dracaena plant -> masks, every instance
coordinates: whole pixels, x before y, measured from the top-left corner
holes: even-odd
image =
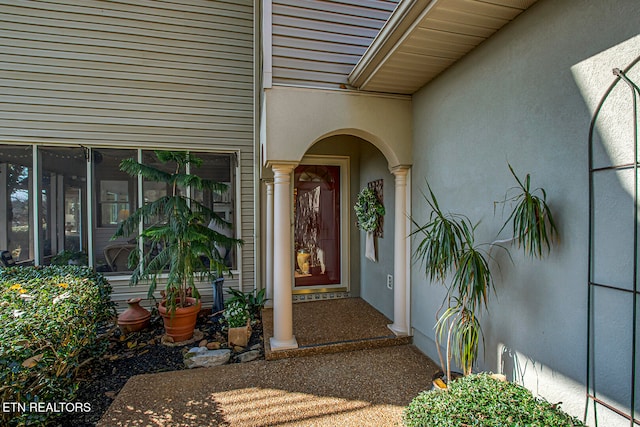
[[[452,357],[466,374],[470,373],[478,352],[482,331],[477,317],[487,306],[489,293],[493,290],[493,280],[488,261],[489,254],[475,243],[475,231],[477,224],[472,224],[468,217],[459,214],[447,213],[442,210],[432,189],[427,182],[428,195],[423,193],[424,200],[431,209],[427,223],[421,225],[412,219],[417,229],[412,233],[421,237],[415,254],[416,258],[421,261],[428,279],[446,284],[448,276],[452,275],[451,281],[446,288],[447,292],[444,301],[437,314],[436,339],[445,349],[445,357],[442,353],[441,346],[437,346],[441,368],[447,378],[451,378],[451,363]],[[439,314],[444,308],[444,314]]]
[[[478,224],[474,224],[464,215],[446,212],[442,210],[431,188],[427,182],[428,194],[422,194],[430,212],[427,222],[422,225],[412,218],[415,228],[411,235],[420,239],[414,255],[423,266],[426,277],[432,281],[442,283],[446,288],[446,297],[437,313],[436,334],[437,348],[441,367],[447,379],[451,378],[451,362],[453,358],[465,375],[470,374],[477,357],[480,344],[484,340],[479,319],[481,314],[488,310],[489,294],[495,290],[490,262],[492,258],[490,250],[495,247],[503,249],[510,258],[508,250],[503,244],[514,243],[528,255],[541,258],[550,250],[551,245],[557,237],[557,229],[550,209],[546,202],[546,192],[542,188],[531,190],[529,174],[521,181],[509,164],[510,170],[518,185],[508,191],[502,203],[513,207],[498,235],[511,224],[513,228],[512,238],[505,240],[497,240],[490,244],[476,244],[475,231]],[[446,350],[443,357],[441,346]]]
[[[512,225],[512,237],[507,241],[516,243],[518,247],[523,249],[524,253],[537,258],[541,258],[550,251],[551,245],[558,237],[558,232],[550,209],[547,203],[546,191],[542,188],[531,189],[531,177],[528,173],[524,180],[519,179],[510,163],[508,168],[518,185],[510,189],[502,202],[496,202],[504,205],[508,204],[515,205],[498,234],[510,224]]]
[[[194,174],[187,173],[188,164],[197,167],[202,164],[202,160],[187,152],[155,151],[156,156],[160,163],[171,165],[171,172],[167,172],[153,166],[140,163],[132,159],[124,159],[120,165],[121,170],[133,176],[141,175],[145,180],[166,184],[169,190],[166,195],[137,209],[133,214],[119,224],[114,237],[135,235],[136,240],[142,242],[138,247],[160,248],[156,251],[142,250],[132,252],[129,261],[130,267],[135,267],[131,277],[131,284],[135,285],[142,281],[149,282],[149,298],[153,297],[161,275],[166,274],[166,285],[164,293],[167,308],[172,311],[185,305],[189,294],[197,299],[199,295],[195,285],[197,281],[216,278],[229,271],[216,247],[242,244],[241,240],[229,237],[207,226],[212,222],[222,227],[232,226],[215,213],[210,207],[191,197],[192,190],[203,190],[221,194],[227,190],[227,185],[208,179],[204,179]],[[151,224],[145,228],[141,228],[142,223]]]

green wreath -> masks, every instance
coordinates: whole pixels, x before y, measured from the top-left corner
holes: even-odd
[[[353,206],[356,214],[358,228],[367,231],[375,231],[377,227],[379,217],[384,216],[385,214],[385,208],[380,202],[374,190],[367,187],[362,189],[358,195],[356,204]]]

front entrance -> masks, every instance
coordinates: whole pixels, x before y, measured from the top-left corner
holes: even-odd
[[[335,158],[307,156],[294,172],[294,194],[293,198],[294,210],[294,293],[323,292],[342,290],[348,290],[348,263],[345,259],[348,255],[347,221],[343,220],[346,214],[348,218],[348,180],[348,158]]]

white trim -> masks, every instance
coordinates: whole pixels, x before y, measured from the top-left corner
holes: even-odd
[[[304,290],[309,291],[326,292],[327,290],[346,289],[347,293],[351,290],[350,275],[350,241],[349,237],[350,199],[350,157],[346,156],[318,155],[305,155],[298,165],[309,165],[340,166],[340,188],[341,196],[340,201],[341,205],[340,212],[340,243],[341,283],[333,285],[299,286],[295,287],[295,279],[292,283],[292,289],[297,291]],[[292,250],[294,243],[294,237],[292,232]],[[292,176],[292,188],[293,190],[294,181]]]
[[[85,147],[86,152],[88,152],[88,161],[86,158],[87,178],[87,203],[86,201],[87,207],[86,211],[87,213],[87,222],[86,226],[87,230],[87,245],[88,265],[94,268],[93,225],[94,227],[94,205],[93,201],[94,193],[93,183],[94,185],[93,166],[94,165],[93,158],[93,149],[89,147]]]
[[[273,181],[265,181],[266,193],[266,215],[265,226],[266,230],[265,247],[265,284],[267,304],[272,307],[273,293],[274,288],[273,283],[273,268],[274,256],[273,252],[274,244],[274,223],[273,218],[274,206]]]
[[[136,177],[137,183],[137,202],[135,208],[136,210],[140,208],[144,205],[144,197],[143,178],[139,173]],[[144,239],[140,238],[137,239],[138,247],[139,254],[144,254]],[[138,163],[142,163],[143,159],[142,155],[143,149],[136,149],[137,153],[137,159]],[[144,230],[144,221],[142,216],[139,221],[138,230]],[[139,262],[140,264],[144,265],[144,257],[140,255]],[[131,274],[128,275],[131,276]]]
[[[302,85],[287,84],[281,83],[274,83],[271,88],[283,88],[296,89],[306,91],[312,90],[313,91],[333,93],[339,92],[347,95],[372,96],[384,98],[405,100],[412,99],[412,95],[381,92],[362,90],[348,89],[334,88],[310,85],[306,86]]]
[[[233,155],[233,159],[236,163],[235,167],[233,171],[234,175],[235,196],[234,201],[234,224],[233,224],[235,231],[234,235],[236,239],[240,239],[242,237],[241,206],[241,174],[242,176],[240,151],[236,151]],[[232,270],[232,274],[238,273],[238,290],[243,291],[243,267],[242,269],[243,261],[243,252],[241,247],[236,246],[236,270]]]
[[[272,88],[272,78],[273,74],[272,67],[272,0],[263,0],[262,3],[263,7],[262,14],[262,40],[263,62],[263,88]]]
[[[387,326],[398,336],[402,336],[409,335],[409,330],[407,308],[408,296],[407,298],[408,285],[407,278],[409,274],[407,267],[407,261],[410,257],[409,255],[407,241],[409,238],[409,231],[406,218],[409,214],[407,202],[408,191],[407,190],[409,167],[403,166],[392,168],[391,172],[395,177],[395,205],[394,209],[395,213],[394,236],[394,285],[393,289],[394,303],[394,307],[393,324]]]
[[[38,150],[38,145],[33,145],[32,150],[32,172],[29,177],[32,181],[32,185],[33,197],[29,197],[33,200],[32,204],[33,210],[33,227],[29,228],[34,231],[29,236],[30,241],[33,242],[33,257],[35,265],[41,265],[40,244],[40,228],[41,226],[39,218],[40,206],[40,188],[39,181],[36,177],[40,176],[39,170],[40,168],[40,162]]]
[[[292,206],[291,199],[292,174],[295,166],[290,164],[274,164],[272,168],[274,175],[274,253],[278,253],[278,257],[274,262],[274,281],[273,318],[274,334],[271,340],[271,348],[275,351],[292,347],[297,345],[293,332],[292,301],[293,272],[292,245],[292,225],[291,216]]]
[[[406,212],[407,214],[405,219],[406,223],[406,231],[408,235],[406,238],[406,281],[405,279],[406,287],[406,301],[405,305],[406,315],[406,323],[409,335],[413,335],[411,319],[411,257],[411,237],[410,237],[412,222],[410,217],[412,210],[411,198],[412,192],[412,184],[411,180],[412,174],[412,168],[409,166],[406,178]]]
[[[253,113],[252,117],[253,145],[253,201],[253,233],[251,237],[253,241],[253,254],[254,264],[253,291],[257,292],[262,282],[263,272],[263,267],[261,262],[262,248],[260,240],[258,236],[262,236],[262,228],[260,211],[262,198],[260,179],[261,172],[260,147],[260,98],[262,93],[260,68],[261,60],[261,53],[260,49],[253,48],[253,94],[252,101]],[[260,23],[261,25],[261,14],[260,0],[254,0],[253,5],[253,34],[254,46],[260,46],[261,40]]]
[[[396,28],[391,29],[389,33],[384,35],[378,46],[371,45],[370,48],[374,48],[372,54],[368,61],[362,66],[367,67],[374,65],[374,69],[366,73],[361,73],[360,78],[364,77],[365,81],[358,86],[364,90],[371,80],[386,63],[387,61],[420,24],[426,15],[429,14],[438,1],[439,0],[432,0],[419,15],[419,16],[412,21],[408,29],[404,30],[400,38],[394,42],[388,52],[386,52],[382,58],[377,58],[384,45],[390,40]],[[405,14],[398,19],[402,20],[406,18]],[[364,53],[366,55],[368,51]]]
[[[388,53],[396,50],[400,42],[396,41],[384,57],[380,59],[380,53],[391,40],[391,38],[397,35],[400,31],[402,40],[410,32],[403,28],[407,19],[409,19],[416,7],[422,6],[428,11],[439,0],[431,0],[426,6],[423,0],[406,0],[400,2],[397,6],[365,52],[349,74],[348,78],[348,82],[355,87],[361,88],[365,86],[371,77],[388,56]],[[410,26],[412,30],[425,14],[421,13],[419,18],[413,20]],[[375,67],[373,71],[368,71],[371,67]],[[364,79],[364,83],[360,82]]]

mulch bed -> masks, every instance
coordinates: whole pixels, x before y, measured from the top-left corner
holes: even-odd
[[[107,333],[109,342],[108,349],[101,358],[93,360],[83,367],[78,375],[79,387],[75,402],[91,403],[91,411],[86,413],[79,412],[65,415],[55,420],[52,426],[95,426],[128,379],[136,375],[186,369],[182,357],[191,348],[198,346],[198,342],[182,345],[168,346],[161,343],[164,332],[162,319],[158,316],[152,316],[151,326],[146,330],[125,335],[114,325]],[[226,335],[219,321],[211,316],[209,312],[203,310],[199,315],[196,328],[202,332],[205,340],[222,342],[222,348],[227,348]],[[262,325],[260,321],[252,323],[252,334],[247,348],[263,343]],[[232,354],[231,363],[237,362],[236,356],[242,351],[237,347]],[[262,345],[262,358],[264,358],[264,346]]]

